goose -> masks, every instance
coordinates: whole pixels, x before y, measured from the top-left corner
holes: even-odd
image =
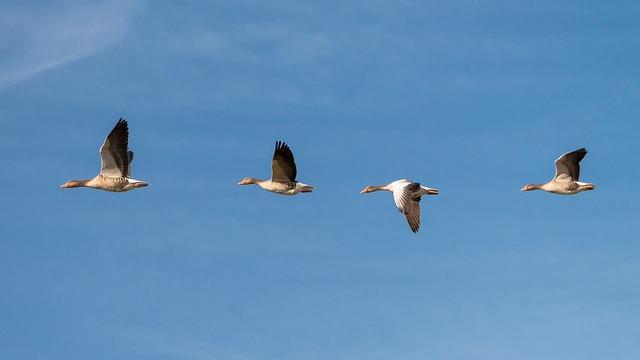
[[[389,183],[385,185],[371,186],[365,187],[361,192],[361,194],[369,193],[382,190],[392,192],[396,206],[400,212],[404,214],[411,229],[414,233],[418,232],[420,225],[420,207],[419,203],[423,195],[439,195],[439,190],[423,186],[419,183],[405,179],[401,179]]]
[[[309,185],[296,181],[297,171],[293,154],[288,145],[281,141],[277,141],[272,161],[272,175],[270,180],[263,180],[250,177],[246,177],[239,182],[238,185],[245,185],[254,184],[265,190],[278,194],[291,196],[295,194],[313,192],[314,186]]]
[[[554,178],[545,184],[527,184],[520,191],[543,190],[554,194],[571,195],[581,192],[595,189],[595,184],[582,182],[579,181],[580,169],[580,161],[586,156],[587,151],[584,147],[580,149],[566,153],[561,156],[555,161],[556,171]]]
[[[113,192],[125,192],[134,189],[145,187],[149,185],[147,182],[130,178],[131,170],[131,163],[133,159],[133,152],[128,150],[128,123],[124,118],[120,118],[110,133],[105,139],[99,151],[101,159],[101,169],[99,174],[92,179],[84,180],[71,180],[61,185],[61,188],[68,188],[85,187],[103,190]]]

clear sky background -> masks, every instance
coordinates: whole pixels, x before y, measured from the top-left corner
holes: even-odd
[[[640,6],[637,1],[292,1],[142,1],[64,2],[4,1],[0,4],[0,289],[0,359],[298,360],[355,359],[379,360],[468,359],[509,360],[640,359],[640,263],[638,191],[640,64]],[[98,147],[121,115],[130,121],[133,177],[150,182],[150,187],[122,194],[85,189],[59,189],[65,180],[94,177],[99,169]],[[236,184],[243,176],[268,177],[275,140],[288,141],[297,159],[299,180],[318,186],[315,193],[284,197]],[[596,183],[598,190],[569,197],[518,191],[524,183],[548,181],[554,174],[553,160],[563,153],[585,146],[590,152],[582,163],[582,180]],[[358,194],[362,187],[406,177],[439,189],[442,195],[423,199],[422,230],[413,235],[388,193]]]

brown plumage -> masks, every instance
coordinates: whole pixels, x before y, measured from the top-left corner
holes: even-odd
[[[127,121],[121,117],[105,139],[99,151],[101,159],[101,169],[99,174],[92,179],[84,180],[72,180],[65,183],[61,187],[66,188],[87,187],[115,192],[123,192],[147,186],[147,182],[136,180],[130,178],[131,170],[131,163],[133,159],[133,152],[128,150],[128,141],[129,131]]]
[[[270,180],[263,180],[250,177],[246,177],[239,182],[238,185],[245,185],[254,184],[268,191],[283,195],[295,195],[299,193],[308,193],[314,190],[313,186],[301,183],[297,181],[297,170],[293,154],[288,145],[281,141],[277,140],[272,160],[272,175]]]
[[[582,148],[575,151],[567,153],[563,155],[555,161],[556,169],[556,173],[553,179],[564,178],[568,177],[568,178],[574,181],[579,181],[580,173],[580,161],[586,156],[587,152],[586,148]]]
[[[100,151],[102,161],[101,170],[102,175],[114,177],[128,177],[130,170],[130,163],[133,157],[133,153],[128,150],[128,141],[129,133],[128,124],[125,119],[120,118],[101,146]]]
[[[419,183],[404,179],[400,179],[384,185],[372,186],[367,186],[360,193],[369,193],[382,190],[392,192],[395,204],[398,209],[405,217],[412,232],[417,233],[420,227],[421,208],[419,203],[423,195],[438,195],[439,193],[437,189],[430,188],[423,186]]]
[[[580,161],[586,156],[587,151],[584,147],[580,149],[566,153],[559,157],[555,162],[556,171],[553,179],[543,184],[527,184],[521,189],[522,191],[541,190],[556,194],[565,195],[572,195],[581,192],[595,189],[595,185],[591,183],[580,182]]]
[[[272,163],[272,175],[271,180],[275,182],[288,183],[296,183],[297,170],[293,154],[289,147],[286,143],[277,140],[275,147]]]

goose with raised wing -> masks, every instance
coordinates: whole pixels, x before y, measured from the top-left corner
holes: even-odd
[[[581,192],[595,189],[595,184],[583,182],[579,181],[580,173],[580,161],[586,156],[587,152],[586,148],[582,148],[577,150],[563,154],[555,161],[556,171],[554,178],[548,182],[543,184],[527,184],[520,191],[541,190],[556,194],[567,195],[572,195]]]
[[[101,159],[101,168],[100,172],[96,177],[86,180],[69,180],[60,187],[67,188],[85,187],[103,190],[113,192],[125,192],[130,190],[148,186],[147,182],[130,178],[131,172],[131,163],[133,159],[133,152],[128,150],[128,138],[129,134],[127,121],[121,117],[104,141],[99,151]]]
[[[267,180],[263,180],[250,177],[246,177],[239,182],[238,185],[247,185],[254,184],[265,190],[278,194],[285,195],[295,195],[301,193],[306,193],[314,191],[314,186],[308,185],[300,182],[296,180],[297,174],[297,170],[293,154],[288,145],[281,141],[277,141],[272,161],[272,172],[271,179]]]
[[[401,179],[389,183],[385,185],[371,186],[366,187],[360,192],[363,194],[378,191],[389,191],[393,193],[394,201],[398,209],[406,218],[411,230],[417,234],[420,226],[420,200],[423,195],[439,195],[439,190],[427,187],[407,179]]]

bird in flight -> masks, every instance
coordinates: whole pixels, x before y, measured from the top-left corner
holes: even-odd
[[[106,138],[100,148],[101,166],[100,172],[96,177],[86,180],[69,180],[60,187],[67,188],[85,187],[103,190],[113,192],[123,192],[148,186],[147,182],[130,178],[131,172],[131,163],[133,159],[133,152],[128,150],[128,140],[129,134],[127,120],[120,118],[113,129]]]
[[[385,185],[371,186],[366,187],[360,192],[363,194],[382,190],[392,192],[395,203],[398,209],[406,218],[411,230],[417,234],[420,226],[420,200],[423,195],[439,195],[439,190],[423,186],[421,184],[405,179],[401,179],[389,183]]]
[[[293,154],[288,145],[281,141],[277,141],[272,161],[272,172],[271,179],[267,180],[263,180],[250,177],[246,177],[239,182],[238,185],[245,185],[254,184],[265,190],[282,195],[295,195],[301,193],[306,193],[314,191],[314,186],[308,185],[300,182],[296,180],[297,174],[297,170]]]
[[[520,191],[543,190],[554,194],[569,195],[573,195],[581,192],[595,189],[595,184],[583,182],[579,181],[580,173],[580,161],[586,156],[587,152],[586,148],[582,148],[577,150],[563,154],[555,161],[556,171],[554,178],[548,182],[543,184],[527,184]]]

